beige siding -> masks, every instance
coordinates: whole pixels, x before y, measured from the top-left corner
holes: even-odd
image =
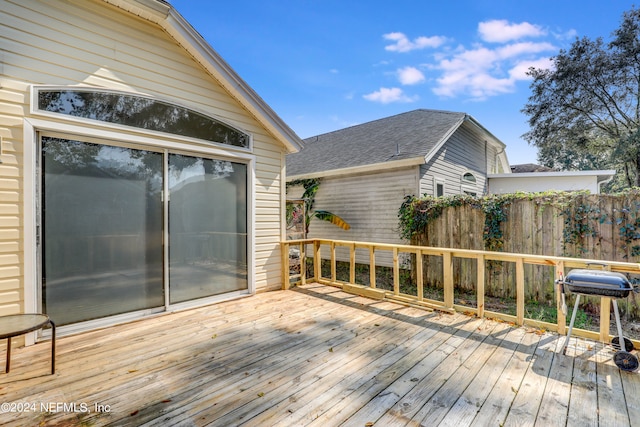
[[[23,183],[23,116],[29,116],[29,84],[66,85],[89,85],[143,93],[179,103],[217,117],[252,134],[256,160],[256,249],[255,258],[256,286],[258,290],[279,288],[281,284],[280,256],[279,251],[282,193],[283,147],[180,46],[159,27],[97,0],[43,1],[31,0],[0,0],[0,134],[3,152],[0,176],[0,315],[21,311],[24,303],[24,267],[22,257],[24,232]]]
[[[374,242],[381,243],[406,243],[399,238],[397,213],[406,195],[415,195],[418,188],[418,176],[417,167],[331,178],[323,178],[315,198],[314,208],[329,211],[342,217],[352,227],[347,232],[327,222],[315,219],[311,221],[308,238],[320,238]],[[381,252],[376,257],[376,265],[392,265],[391,253]],[[288,190],[288,198],[299,198],[302,193],[302,188],[298,186]],[[357,262],[369,263],[369,254],[357,250]],[[340,260],[349,260],[348,252],[341,250],[336,253]],[[328,251],[324,250],[323,257],[328,257]]]
[[[428,162],[420,167],[420,195],[427,195],[434,196],[434,179],[445,180],[445,195],[462,194],[465,190],[474,192],[481,196],[487,191],[487,173],[494,173],[496,154],[496,150],[478,135],[471,130],[471,125],[464,123]],[[469,171],[476,177],[476,185],[462,181],[462,176]]]

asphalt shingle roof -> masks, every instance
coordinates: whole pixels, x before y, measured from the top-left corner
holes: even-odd
[[[300,152],[287,155],[287,175],[292,176],[387,162],[426,156],[446,136],[453,132],[465,118],[465,113],[423,109],[419,109],[308,138],[304,140],[304,147]],[[398,148],[399,154],[395,155]]]

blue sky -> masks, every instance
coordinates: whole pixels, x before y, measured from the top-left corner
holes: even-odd
[[[174,6],[231,66],[301,138],[305,138],[419,108],[466,112],[507,145],[507,154],[511,164],[536,162],[536,149],[528,145],[520,136],[528,130],[527,118],[520,112],[530,95],[529,81],[525,73],[529,66],[545,67],[560,48],[568,48],[577,37],[602,37],[607,40],[620,23],[623,12],[632,8],[633,1],[603,0],[459,0],[419,1],[279,0],[275,1],[241,0],[222,2],[207,0],[170,0]]]

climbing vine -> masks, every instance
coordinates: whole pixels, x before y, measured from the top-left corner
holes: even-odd
[[[491,195],[479,198],[462,195],[435,198],[428,196],[418,198],[411,196],[406,197],[398,212],[400,236],[406,240],[426,231],[428,224],[440,217],[447,209],[465,205],[482,210],[484,217],[483,242],[485,250],[503,251],[505,223],[509,220],[510,205],[516,201],[525,199],[533,201],[541,210],[548,206],[556,208],[563,221],[562,238],[562,245],[565,255],[580,256],[594,248],[586,246],[601,241],[600,231],[603,225],[613,225],[617,230],[619,246],[629,256],[635,257],[640,256],[640,189],[635,188],[615,195],[594,196],[584,192],[515,193],[500,195]],[[613,209],[609,203],[606,209],[601,208],[599,204],[600,197],[609,197],[617,203],[625,204],[622,209]]]

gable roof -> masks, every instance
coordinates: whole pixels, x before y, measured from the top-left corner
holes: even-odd
[[[305,139],[303,150],[287,156],[287,173],[290,177],[303,175],[307,176],[327,171],[349,168],[352,170],[372,165],[383,167],[391,167],[425,163],[430,155],[434,154],[465,121],[471,121],[495,143],[504,149],[504,145],[500,142],[470,116],[464,113],[425,109],[418,109]]]
[[[168,33],[204,67],[223,88],[235,99],[266,129],[287,148],[288,152],[296,152],[302,148],[303,142],[297,135],[266,103],[222,58],[167,0],[102,0],[105,2],[111,4],[158,25]]]

